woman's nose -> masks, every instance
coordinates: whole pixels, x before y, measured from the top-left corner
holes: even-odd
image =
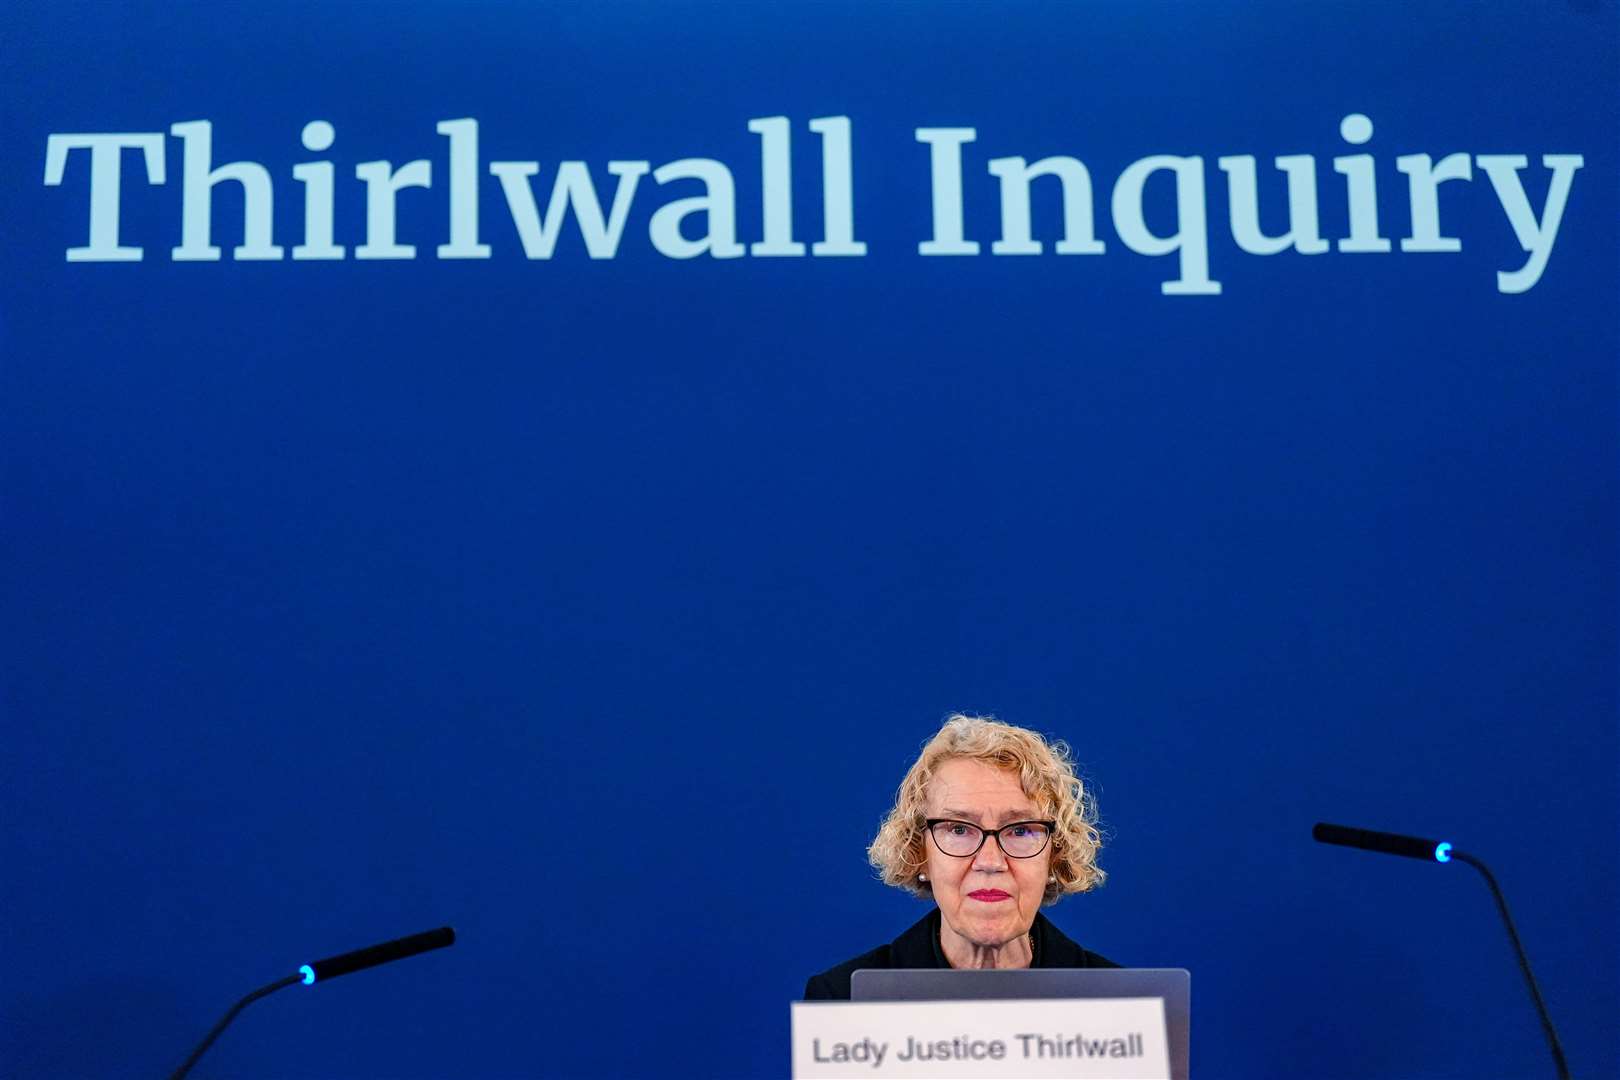
[[[1006,866],[1006,857],[999,844],[999,837],[988,837],[975,856],[972,868],[979,870],[994,871],[1004,870]]]

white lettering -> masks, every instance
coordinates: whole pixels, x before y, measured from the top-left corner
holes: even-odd
[[[658,208],[649,224],[649,235],[654,247],[662,254],[670,258],[685,259],[708,253],[715,258],[730,258],[744,255],[744,247],[735,241],[735,208],[734,185],[731,173],[722,163],[709,159],[690,158],[667,163],[653,172],[653,179],[661,185],[675,180],[696,179],[704,185],[706,194],[677,200]],[[705,216],[708,231],[696,240],[688,240],[681,231],[681,223],[687,216],[699,213]]]
[[[64,133],[48,135],[44,176],[45,186],[60,186],[64,177],[67,156],[72,149],[89,149],[90,156],[89,245],[66,249],[66,261],[141,261],[144,248],[119,244],[121,158],[123,149],[140,149],[144,158],[148,182],[157,186],[165,183],[163,133],[119,133],[97,134]]]
[[[367,184],[367,225],[366,242],[355,249],[356,259],[414,259],[416,246],[396,243],[396,195],[399,190],[410,187],[431,188],[432,171],[431,162],[424,160],[411,161],[395,172],[388,161],[380,160],[356,165],[356,176]]]
[[[1337,247],[1340,252],[1365,253],[1385,253],[1391,250],[1390,240],[1378,236],[1376,188],[1373,157],[1369,154],[1339,156],[1334,159],[1334,170],[1346,177],[1350,237],[1338,241]],[[1359,113],[1345,116],[1340,123],[1341,138],[1353,145],[1363,144],[1372,138],[1373,126],[1369,118]]]
[[[805,245],[792,239],[792,192],[791,188],[790,125],[787,117],[777,116],[748,120],[748,131],[761,135],[761,165],[763,212],[763,239],[748,246],[750,254],[756,256],[803,256],[806,250]]]
[[[244,195],[243,243],[232,250],[236,260],[277,260],[283,258],[283,248],[272,243],[273,190],[268,170],[256,162],[238,161],[211,168],[212,123],[204,120],[172,124],[169,131],[183,141],[182,190],[182,243],[170,252],[174,261],[218,261],[221,257],[221,248],[211,245],[211,202],[213,186],[226,181],[241,183]]]
[[[1531,256],[1518,271],[1497,273],[1498,292],[1511,294],[1528,291],[1539,281],[1551,253],[1576,171],[1585,165],[1583,155],[1549,154],[1542,157],[1543,166],[1553,171],[1542,213],[1538,222],[1518,176],[1518,171],[1529,164],[1524,155],[1477,155],[1475,161],[1487,174],[1520,245]]]
[[[1115,185],[1112,198],[1112,212],[1116,231],[1127,247],[1140,254],[1159,256],[1180,252],[1180,277],[1160,284],[1164,295],[1218,295],[1222,286],[1208,277],[1207,235],[1202,158],[1155,155],[1134,162],[1124,170]],[[1167,236],[1158,236],[1148,229],[1144,219],[1143,194],[1147,178],[1160,170],[1173,174],[1176,189],[1177,231]]]
[[[346,258],[346,249],[333,243],[333,206],[335,169],[329,161],[296,164],[292,171],[295,178],[305,184],[305,242],[292,248],[292,259],[297,260],[332,260]],[[327,121],[312,121],[302,130],[301,141],[305,148],[318,153],[329,149],[335,139],[335,128]]]
[[[527,259],[551,259],[567,211],[571,205],[589,256],[593,259],[610,259],[615,256],[637,183],[650,167],[646,161],[611,161],[607,172],[619,178],[608,220],[604,223],[602,209],[585,163],[566,160],[559,165],[542,225],[528,178],[540,172],[537,162],[492,162],[488,170],[499,178]]]
[[[551,259],[570,215],[592,260],[616,258],[640,179],[650,173],[657,184],[696,184],[649,214],[648,238],[654,250],[670,259],[867,255],[868,245],[856,238],[852,122],[845,114],[808,120],[821,152],[822,237],[811,244],[795,239],[792,121],[782,115],[748,119],[748,130],[759,137],[762,227],[754,243],[738,243],[735,179],[725,162],[705,157],[678,158],[653,170],[649,161],[608,161],[616,182],[608,211],[584,160],[559,161],[542,217],[532,181],[542,170],[538,161],[490,162],[528,260]],[[1523,293],[1538,284],[1550,260],[1583,155],[1546,153],[1539,159],[1549,174],[1539,209],[1525,186],[1528,154],[1410,153],[1394,158],[1395,169],[1406,176],[1410,229],[1399,242],[1402,253],[1460,252],[1464,238],[1444,231],[1439,200],[1444,183],[1473,181],[1476,168],[1484,172],[1526,258],[1520,267],[1495,274],[1498,292]],[[1262,224],[1258,155],[1238,154],[1215,158],[1226,179],[1228,221],[1234,242],[1246,254],[1389,253],[1393,242],[1380,232],[1376,158],[1368,151],[1332,157],[1334,171],[1345,177],[1346,234],[1329,240],[1321,235],[1317,157],[1304,153],[1268,158],[1286,181],[1287,219],[1273,206]],[[1204,157],[1154,154],[1132,162],[1114,179],[1109,206],[1115,232],[1127,250],[1152,257],[1178,255],[1178,270],[1159,285],[1164,295],[1219,295],[1224,287],[1211,277]],[[241,185],[242,242],[231,249],[234,260],[280,260],[285,252],[274,241],[274,190],[270,172],[255,160],[214,163],[211,121],[195,120],[171,124],[182,157],[179,244],[169,250],[176,261],[222,261],[222,248],[212,242],[213,194],[226,181]],[[167,146],[163,132],[50,133],[45,146],[44,184],[62,186],[74,150],[88,150],[88,244],[66,248],[67,261],[142,261],[144,248],[120,241],[124,151],[140,151],[148,184],[164,185]],[[1063,227],[1052,248],[1059,254],[1102,254],[1093,174],[1077,156],[1050,156],[1036,161],[1012,155],[989,159],[987,171],[999,181],[1000,235],[989,246],[995,256],[1040,255],[1047,247],[1035,235],[1032,187],[1042,177],[1056,177],[1058,188],[1041,188],[1047,200],[1061,192]],[[437,122],[434,130],[447,141],[447,235],[434,249],[441,260],[490,259],[493,247],[481,239],[480,122],[465,117]],[[920,256],[977,255],[982,245],[966,238],[963,146],[979,141],[974,127],[918,127],[914,138],[929,148],[932,236],[916,245]],[[366,190],[365,242],[353,247],[356,259],[415,259],[418,248],[397,239],[399,191],[432,187],[434,164],[424,158],[395,167],[386,159],[352,166]],[[326,159],[296,162],[290,172],[303,191],[303,229],[290,258],[297,261],[343,260],[350,250],[335,240],[340,165]],[[337,136],[332,122],[312,119],[299,134],[304,150],[328,157]],[[1370,144],[1375,126],[1364,113],[1348,113],[1339,119],[1339,136],[1352,148]]]
[[[1049,157],[1029,165],[1022,156],[993,159],[988,165],[989,172],[1000,179],[1002,238],[992,243],[992,253],[998,255],[1032,255],[1042,253],[1042,242],[1032,239],[1030,187],[1033,178],[1055,175],[1060,181],[1063,199],[1064,237],[1054,246],[1057,254],[1097,254],[1105,252],[1104,244],[1094,236],[1093,191],[1089,173],[1083,163],[1071,157]]]
[[[1329,244],[1319,236],[1315,159],[1312,155],[1292,155],[1275,157],[1274,165],[1287,174],[1289,230],[1276,237],[1266,236],[1260,229],[1256,159],[1252,156],[1226,156],[1218,159],[1218,166],[1227,173],[1229,193],[1229,221],[1234,240],[1241,249],[1250,254],[1269,255],[1278,253],[1291,247],[1304,254],[1320,254],[1329,250]]]
[[[478,211],[478,122],[469,118],[438,122],[436,132],[449,138],[449,190],[450,208],[449,223],[450,241],[436,248],[436,255],[442,259],[486,259],[491,257],[491,246],[479,242]]]
[[[979,243],[964,240],[961,164],[961,145],[976,140],[976,130],[972,128],[918,128],[915,132],[916,140],[930,145],[932,190],[933,238],[918,244],[919,255],[975,255],[979,253]]]
[[[864,256],[867,252],[866,243],[853,240],[853,180],[850,120],[846,115],[813,119],[809,123],[810,130],[822,136],[823,150],[823,201],[824,239],[811,245],[814,256]]]
[[[1469,155],[1462,153],[1455,153],[1445,157],[1436,165],[1429,154],[1406,155],[1396,158],[1396,169],[1408,175],[1411,212],[1411,235],[1400,242],[1402,252],[1455,252],[1463,249],[1460,239],[1442,236],[1440,232],[1438,201],[1438,187],[1443,182],[1453,180],[1471,180],[1472,173]]]

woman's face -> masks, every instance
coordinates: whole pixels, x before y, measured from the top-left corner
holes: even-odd
[[[929,835],[924,837],[928,858],[926,871],[945,924],[943,929],[981,948],[997,947],[1028,932],[1039,909],[1050,871],[1051,844],[1033,858],[1008,859],[995,839],[987,838],[977,853],[969,857],[953,857],[942,853]],[[1046,816],[1022,789],[1017,774],[972,759],[952,758],[937,768],[928,790],[927,817],[963,820],[989,830],[1016,821],[1040,820]]]

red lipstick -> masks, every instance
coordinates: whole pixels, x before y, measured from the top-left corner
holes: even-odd
[[[968,893],[970,898],[987,903],[992,903],[1006,900],[1011,898],[1009,894],[997,889],[983,889]]]

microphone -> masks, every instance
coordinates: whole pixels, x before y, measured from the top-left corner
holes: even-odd
[[[1451,860],[1452,843],[1318,822],[1312,829],[1312,837],[1319,842],[1444,863]]]
[[[1511,916],[1504,896],[1493,874],[1481,859],[1458,849],[1449,842],[1325,823],[1316,823],[1312,829],[1312,836],[1318,842],[1442,863],[1457,861],[1474,867],[1484,879],[1492,894],[1517,956],[1518,962],[1538,1013],[1560,1080],[1571,1078],[1564,1052]]]
[[[300,966],[298,972],[261,987],[245,996],[229,1009],[180,1067],[171,1075],[170,1080],[182,1080],[218,1037],[244,1008],[263,997],[297,983],[307,985],[452,945],[456,940],[454,930],[448,926],[348,952]]]
[[[455,931],[449,927],[442,927],[380,944],[344,953],[301,966],[298,971],[305,986],[329,979],[451,945],[455,942]]]

